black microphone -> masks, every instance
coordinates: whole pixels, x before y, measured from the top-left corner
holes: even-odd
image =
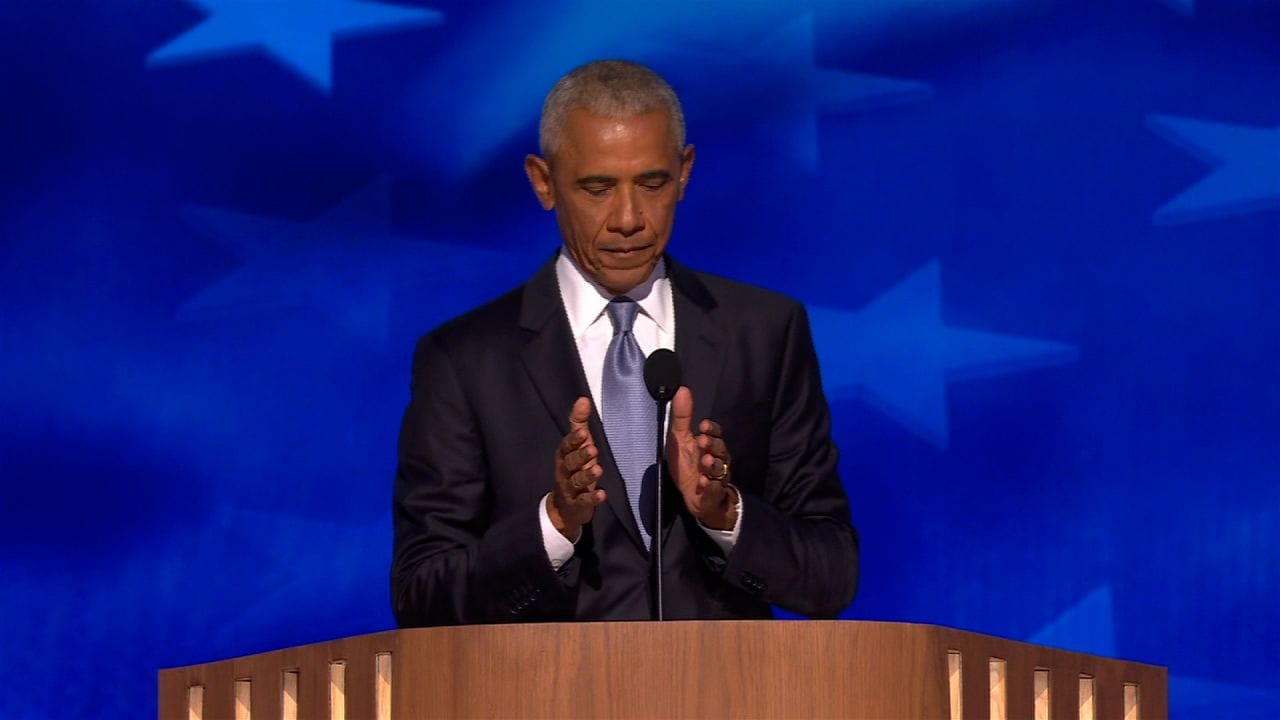
[[[644,368],[644,380],[649,393],[656,401],[657,418],[655,499],[656,505],[655,529],[652,538],[655,567],[657,620],[664,620],[664,614],[662,580],[663,572],[662,547],[663,523],[662,517],[664,480],[662,471],[664,459],[665,421],[667,404],[681,385],[681,367],[676,353],[667,349],[657,349],[647,357]]]
[[[644,380],[649,393],[654,399],[660,403],[668,402],[679,387],[681,382],[681,369],[678,358],[675,352],[665,349],[658,349],[647,357],[644,368]]]

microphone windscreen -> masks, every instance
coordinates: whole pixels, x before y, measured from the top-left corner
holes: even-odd
[[[681,384],[681,367],[676,353],[667,349],[657,349],[646,358],[644,369],[644,380],[649,393],[656,400],[660,402],[669,401]]]

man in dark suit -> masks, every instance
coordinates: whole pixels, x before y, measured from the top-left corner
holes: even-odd
[[[543,107],[539,156],[526,158],[526,170],[542,207],[554,210],[564,245],[525,285],[428,333],[415,352],[411,397],[403,422],[394,499],[393,607],[400,626],[516,621],[650,619],[655,613],[654,540],[662,533],[664,615],[669,618],[769,618],[772,603],[806,615],[835,616],[851,601],[857,585],[857,542],[841,482],[814,350],[803,306],[778,294],[687,269],[665,254],[677,203],[682,199],[694,158],[676,95],[660,77],[634,62],[604,61],[581,66],[555,84]],[[685,381],[670,405],[663,528],[654,527],[654,405],[638,403],[642,356],[664,346],[678,351]]]

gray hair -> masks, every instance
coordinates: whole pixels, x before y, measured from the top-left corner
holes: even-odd
[[[685,121],[680,103],[674,91],[662,77],[643,65],[626,60],[600,60],[581,65],[558,80],[547,95],[543,105],[539,129],[539,146],[542,156],[549,159],[560,148],[567,116],[571,109],[583,108],[596,115],[617,119],[631,118],[656,110],[664,110],[670,117],[676,148],[681,150],[685,143]]]

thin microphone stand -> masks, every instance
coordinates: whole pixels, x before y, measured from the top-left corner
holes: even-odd
[[[654,535],[652,539],[656,562],[656,605],[658,621],[664,621],[663,582],[663,495],[664,475],[663,471],[664,459],[664,443],[667,402],[663,400],[656,403],[657,411],[657,437],[656,450],[657,454],[656,473],[656,514]]]

